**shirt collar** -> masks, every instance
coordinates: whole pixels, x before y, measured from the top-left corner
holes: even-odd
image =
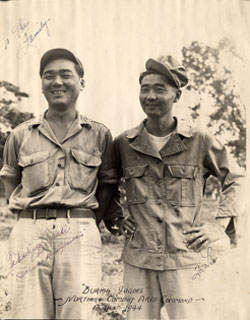
[[[87,117],[82,115],[76,110],[77,118],[79,125],[84,126],[86,126],[88,128],[92,128],[92,126],[91,122]],[[34,118],[31,122],[29,126],[29,128],[35,127],[41,125],[43,122],[45,118],[45,116],[47,112],[47,109],[45,112],[37,117]]]
[[[82,115],[77,111],[76,110],[77,114],[77,117],[80,125],[84,126],[84,125],[89,128],[92,128],[92,126],[91,122],[87,117]]]
[[[193,131],[191,123],[186,120],[182,119],[177,119],[179,118],[173,117],[176,119],[177,123],[176,129],[176,133],[189,138],[190,137],[193,135]],[[146,119],[144,119],[138,126],[128,131],[127,135],[127,138],[132,139],[136,137],[141,134],[141,133],[145,127],[145,125]]]

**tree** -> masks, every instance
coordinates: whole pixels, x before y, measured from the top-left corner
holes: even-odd
[[[240,98],[234,79],[233,71],[230,69],[230,65],[226,65],[226,61],[237,60],[240,64],[242,61],[241,57],[238,55],[234,46],[229,39],[223,38],[215,48],[206,45],[195,41],[188,47],[183,47],[182,51],[183,57],[183,65],[189,70],[191,79],[187,88],[189,91],[195,90],[199,96],[199,100],[197,104],[190,107],[191,111],[191,115],[195,121],[200,117],[201,106],[206,104],[206,109],[209,105],[211,111],[209,115],[209,120],[208,125],[216,136],[220,136],[223,139],[233,155],[237,160],[240,166],[245,167],[246,159],[246,127],[245,118],[246,109]]]
[[[34,117],[33,113],[26,112],[22,112],[18,110],[19,104],[22,100],[22,98],[28,98],[29,96],[27,93],[20,91],[19,87],[16,86],[8,82],[4,81],[0,81],[0,167],[2,167],[3,161],[3,151],[4,147],[7,137],[11,130],[21,123],[25,121]],[[3,185],[0,179],[0,194],[4,193],[3,192]]]

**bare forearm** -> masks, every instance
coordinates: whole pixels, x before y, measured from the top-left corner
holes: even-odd
[[[96,193],[96,197],[98,201],[99,205],[99,207],[95,210],[97,226],[99,224],[104,217],[109,205],[111,199],[115,189],[115,186],[113,185],[107,184],[103,184],[99,186]]]

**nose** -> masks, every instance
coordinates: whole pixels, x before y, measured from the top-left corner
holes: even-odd
[[[62,79],[60,75],[56,75],[53,80],[53,85],[62,85],[63,83]]]
[[[151,90],[148,92],[147,99],[151,101],[156,99],[156,96],[154,90]]]

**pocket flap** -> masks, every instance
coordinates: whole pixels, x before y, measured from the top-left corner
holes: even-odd
[[[36,152],[29,155],[20,155],[19,161],[18,164],[19,166],[24,167],[31,166],[44,161],[48,159],[49,157],[49,152],[47,151],[38,151],[40,152]]]
[[[85,151],[80,151],[75,149],[71,149],[71,153],[73,157],[77,162],[86,166],[93,167],[98,167],[101,163],[101,158],[95,155],[84,152]]]
[[[168,165],[169,170],[172,176],[178,178],[195,178],[197,174],[198,170],[198,167],[186,165]]]
[[[127,179],[139,177],[143,176],[144,172],[145,172],[146,168],[148,165],[146,164],[144,165],[137,166],[125,167],[124,170],[124,178]]]

